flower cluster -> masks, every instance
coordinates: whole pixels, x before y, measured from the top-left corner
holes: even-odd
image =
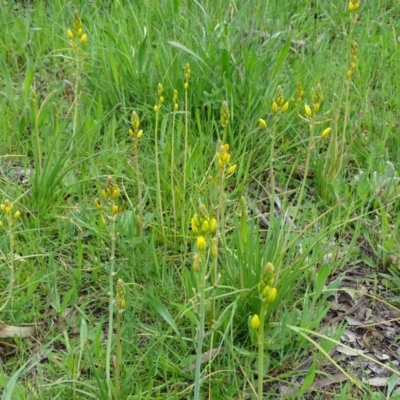
[[[276,115],[279,111],[280,112],[284,113],[288,111],[289,107],[289,102],[287,101],[285,102],[283,91],[280,85],[278,85],[275,94],[272,105],[272,110]]]
[[[354,69],[355,71],[357,58],[358,48],[358,44],[355,42],[352,43],[351,54],[351,62],[350,67],[347,72],[346,75],[346,76],[349,80],[352,76]]]
[[[314,89],[312,100],[314,113],[318,113],[320,109],[321,103],[323,99],[323,95],[322,90],[320,83],[318,83]],[[305,104],[304,109],[305,109],[305,113],[307,117],[311,117],[312,116],[312,112],[311,107],[307,104]]]
[[[163,94],[163,87],[161,83],[159,83],[157,88],[158,100],[158,105],[157,103],[154,107],[154,112],[157,114],[159,111],[161,107],[165,100]]]
[[[221,108],[221,112],[220,121],[223,128],[226,128],[229,123],[230,119],[230,113],[228,105],[226,101],[223,101],[222,104]]]
[[[124,283],[122,279],[118,279],[117,283],[116,296],[115,302],[118,308],[118,313],[123,313],[125,310],[126,305],[125,296],[125,290]]]
[[[72,29],[68,29],[67,32],[67,36],[70,41],[70,45],[74,53],[76,53],[77,49],[77,44],[76,40],[80,41],[82,45],[86,44],[86,43],[88,39],[88,35],[87,34],[83,32],[83,25],[81,20],[77,11],[75,11],[74,16],[74,20]]]
[[[179,107],[178,100],[178,91],[176,90],[174,90],[173,95],[173,106],[174,112],[178,111]]]
[[[229,163],[231,158],[231,156],[229,152],[229,144],[221,144],[216,155],[218,167],[223,170]],[[229,166],[227,170],[225,171],[229,174],[232,174],[236,170],[237,164],[232,164],[234,165]]]
[[[185,76],[184,89],[185,91],[188,90],[189,86],[189,79],[191,72],[190,68],[190,64],[188,63],[186,63],[185,68]]]
[[[197,235],[205,236],[208,233],[212,234],[216,232],[217,222],[215,218],[210,219],[208,212],[204,204],[200,204],[198,208],[198,212],[192,217],[191,222],[192,231]]]
[[[110,203],[111,207],[110,211],[113,216],[117,214],[117,213],[121,211],[121,207],[116,204],[116,200],[120,197],[120,190],[117,184],[116,184],[111,176],[108,176],[107,179],[106,184],[104,188],[101,193],[104,200]],[[102,213],[103,207],[101,201],[97,198],[95,198],[94,203],[96,207],[101,213],[103,217]]]
[[[13,208],[13,205],[10,200],[6,199],[5,201],[4,199],[4,203],[0,204],[0,210],[7,216],[11,216]],[[18,219],[21,215],[21,211],[16,210],[12,216],[13,219]],[[0,228],[2,225],[0,221],[0,223]]]
[[[142,135],[143,134],[143,130],[138,128],[140,128],[140,121],[138,116],[136,112],[134,110],[132,113],[131,119],[132,129],[128,129],[130,130],[128,131],[130,136],[135,139],[139,139]]]
[[[272,263],[268,262],[264,267],[262,274],[261,279],[258,286],[258,290],[260,295],[261,300],[266,303],[272,303],[275,299],[277,294],[277,290],[274,286],[274,267]]]
[[[360,6],[360,0],[351,0],[348,5],[348,8],[350,12],[353,12],[358,10]]]
[[[202,259],[202,254],[206,248],[207,244],[210,240],[211,235],[215,234],[217,227],[217,220],[214,218],[210,218],[207,210],[204,204],[200,204],[198,208],[197,213],[192,217],[191,221],[191,225],[193,233],[197,236],[196,243],[196,247],[199,252],[194,255],[193,270],[197,272],[200,270],[200,263]],[[211,253],[215,258],[218,252],[217,247],[217,241],[215,237],[211,239]]]

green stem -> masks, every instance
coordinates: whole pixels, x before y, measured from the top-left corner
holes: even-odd
[[[205,284],[206,266],[206,262],[203,256],[201,260],[201,265],[199,281],[198,286],[199,305],[198,309],[199,313],[198,334],[196,354],[195,380],[194,395],[194,400],[200,400],[201,374],[201,368],[203,345],[204,338],[205,316]],[[201,255],[204,256],[204,254]]]
[[[174,238],[176,241],[177,225],[176,205],[175,192],[174,178],[175,166],[175,151],[174,153],[175,140],[174,142],[175,131],[176,111],[174,109],[173,116],[172,126],[171,147],[171,162],[170,177],[170,181],[172,197],[172,202],[174,221]]]
[[[258,335],[258,400],[262,400],[263,396],[263,388],[264,366],[264,334],[265,316],[267,307],[265,302],[261,300],[260,315],[260,325]]]
[[[10,278],[10,282],[8,286],[8,294],[6,299],[2,306],[0,308],[0,312],[6,307],[9,301],[12,297],[12,292],[14,284],[14,271],[15,273],[14,264],[14,237],[12,233],[13,218],[11,214],[11,213],[7,215],[8,225],[7,233],[9,240],[9,251],[10,249],[9,256]]]
[[[138,236],[140,237],[142,236],[143,226],[143,215],[142,192],[142,179],[140,171],[139,162],[138,146],[139,138],[135,137],[137,138],[133,138],[134,144],[134,156],[135,170],[137,182],[138,196],[138,203],[139,215],[137,225]]]
[[[110,219],[110,230],[111,252],[110,258],[109,279],[109,317],[108,336],[106,354],[106,380],[108,391],[108,396],[110,400],[112,398],[111,391],[111,381],[110,374],[111,360],[111,356],[113,333],[113,321],[114,305],[113,284],[113,280],[115,260],[116,236],[115,227],[116,221],[116,217],[114,214]]]
[[[117,344],[116,362],[115,381],[115,397],[114,395],[115,400],[118,400],[119,396],[119,389],[120,383],[119,384],[120,373],[120,365],[122,362],[121,338],[121,314],[122,313],[118,312],[117,317]]]
[[[161,187],[160,175],[159,166],[159,162],[158,141],[158,134],[159,114],[159,110],[156,111],[155,132],[155,144],[156,160],[155,158],[156,164],[156,168],[157,190],[157,199],[159,210],[160,216],[161,228],[163,236],[165,236],[164,227],[164,223],[162,206]]]

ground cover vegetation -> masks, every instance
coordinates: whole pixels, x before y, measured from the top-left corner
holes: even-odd
[[[1,7],[0,68],[0,399],[150,399],[399,398],[399,293],[400,271],[399,230],[400,6],[397,1],[256,0],[252,1],[69,1],[4,1]]]

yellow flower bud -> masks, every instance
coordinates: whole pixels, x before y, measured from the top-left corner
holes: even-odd
[[[116,187],[114,187],[112,192],[111,195],[112,199],[116,200],[119,196],[120,194],[120,190],[117,185]]]
[[[218,159],[218,165],[220,169],[221,167],[221,170],[224,166],[224,164],[222,160],[220,159]]]
[[[143,130],[142,129],[138,131],[137,135],[137,139],[140,139],[143,134]]]
[[[102,208],[102,206],[100,200],[97,198],[95,198],[94,201],[94,203],[97,209],[101,210]]]
[[[81,42],[83,45],[87,43],[88,37],[86,33],[84,34],[83,34],[81,38]]]
[[[274,302],[273,301],[275,300],[277,293],[277,292],[276,288],[271,288],[270,286],[266,286],[263,291],[262,294],[262,299],[268,303]]]
[[[288,111],[289,107],[289,102],[285,102],[283,106],[282,107],[282,112],[284,113]]]
[[[306,115],[309,117],[311,117],[312,113],[310,106],[307,104],[306,103],[304,107]]]
[[[20,211],[16,211],[13,216],[14,219],[18,219],[20,217],[21,213]]]
[[[254,314],[251,320],[250,325],[251,329],[254,330],[258,330],[260,325],[260,320],[258,315],[256,314]]]
[[[178,103],[174,103],[174,111],[178,111],[179,109],[179,104]]]
[[[349,80],[350,79],[352,75],[352,71],[350,70],[348,70],[346,74],[346,76]]]
[[[326,128],[323,132],[322,131],[321,138],[325,138],[326,137],[330,134],[331,130],[331,127]]]
[[[188,90],[189,85],[188,82],[185,82],[184,85],[184,90]]]
[[[74,36],[72,30],[70,29],[67,30],[67,35],[68,39],[72,40]]]
[[[118,213],[119,209],[117,205],[112,205],[111,208],[111,214],[114,215]]]
[[[126,303],[125,299],[121,299],[119,303],[119,311],[121,311],[125,310],[126,304]]]
[[[210,233],[214,233],[216,231],[217,223],[216,219],[214,218],[212,218],[209,222],[209,229]]]
[[[197,220],[195,217],[192,217],[191,220],[191,226],[193,233],[197,234],[199,230],[197,224],[198,221]]]
[[[199,236],[197,237],[196,246],[199,251],[203,251],[205,249],[206,245],[206,241],[204,237],[203,236]]]
[[[163,104],[165,100],[164,97],[165,96],[160,96],[159,100],[161,104]]]
[[[154,112],[157,113],[158,113],[159,109],[159,107],[160,106],[156,105],[154,107]]]
[[[272,109],[274,113],[278,113],[279,109],[279,107],[276,101],[273,101],[272,108]]]
[[[353,12],[354,10],[354,6],[355,6],[351,0],[348,5],[348,8],[350,12]]]
[[[227,170],[227,174],[229,174],[229,175],[234,173],[237,167],[237,164],[233,164],[235,165],[231,165]]]
[[[356,64],[357,63],[353,62],[351,64],[351,70],[354,70],[356,68]]]
[[[267,124],[265,120],[260,118],[258,121],[259,125],[262,129],[266,129],[267,128]]]
[[[79,28],[77,32],[77,36],[79,37],[83,37],[82,36],[83,33],[82,28]]]
[[[209,224],[207,220],[204,220],[201,227],[202,231],[205,233],[209,231]]]
[[[314,106],[314,112],[317,113],[319,111],[320,107],[320,103],[315,103]]]

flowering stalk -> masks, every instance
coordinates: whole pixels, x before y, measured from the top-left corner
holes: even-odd
[[[129,129],[129,134],[133,140],[134,164],[134,169],[136,176],[137,181],[138,197],[138,205],[139,215],[137,225],[138,237],[142,236],[143,226],[143,215],[142,192],[142,177],[140,172],[139,161],[139,155],[138,151],[139,141],[144,131],[140,127],[140,122],[137,114],[134,110],[131,117],[132,129]]]
[[[74,19],[72,29],[67,29],[67,37],[69,41],[72,52],[74,54],[75,66],[75,74],[74,97],[75,95],[74,104],[73,126],[72,131],[72,139],[74,139],[76,134],[78,121],[79,105],[79,94],[81,74],[81,67],[83,63],[83,57],[82,53],[79,53],[79,47],[84,46],[87,42],[88,38],[87,34],[83,32],[83,25],[81,20],[77,11],[75,11],[74,15]],[[71,145],[71,151],[74,144],[74,140],[72,140]]]
[[[14,284],[14,275],[15,271],[14,262],[14,250],[15,246],[14,237],[12,230],[16,220],[20,217],[21,214],[19,210],[12,213],[13,208],[13,204],[7,199],[0,205],[0,209],[4,214],[7,221],[7,234],[9,241],[9,259],[10,277],[10,281],[8,287],[8,294],[6,299],[0,308],[0,312],[5,309],[9,301],[12,297],[12,292]],[[0,220],[0,228],[4,227]]]
[[[120,385],[119,381],[120,375],[120,366],[122,363],[122,359],[121,336],[121,322],[122,314],[125,310],[126,305],[125,298],[125,292],[124,283],[122,279],[118,279],[117,283],[116,298],[116,304],[118,312],[117,313],[117,347],[116,360],[115,383],[115,389],[114,396],[115,400],[118,400],[119,396],[119,389]]]
[[[161,83],[159,83],[157,91],[158,97],[158,104],[154,106],[154,111],[156,116],[155,127],[155,147],[156,159],[155,157],[156,165],[157,191],[157,200],[159,209],[160,217],[161,228],[163,236],[165,236],[165,231],[163,213],[162,205],[161,188],[160,172],[159,163],[158,139],[159,112],[161,107],[164,102],[163,92],[163,88]]]
[[[182,202],[184,206],[186,202],[185,198],[186,196],[186,183],[187,179],[186,174],[187,161],[188,149],[188,117],[189,113],[188,104],[188,96],[189,80],[191,72],[189,63],[186,63],[185,68],[185,80],[184,84],[185,102],[185,130],[184,149],[184,153],[183,176],[183,185]],[[185,238],[187,237],[186,232],[186,215],[185,210],[186,212],[185,206],[181,207],[182,213],[182,221],[183,237]],[[185,249],[186,247],[186,238],[185,240]]]
[[[211,235],[215,235],[217,228],[217,222],[215,218],[210,218],[207,210],[203,203],[198,206],[198,212],[191,218],[191,225],[193,233],[197,236],[196,243],[197,252],[194,255],[193,270],[196,276],[197,286],[198,291],[197,296],[198,298],[197,305],[198,320],[197,333],[196,360],[195,375],[194,400],[200,400],[201,374],[201,366],[203,349],[203,345],[205,333],[205,319],[206,309],[205,288],[206,282],[207,262],[210,252],[208,249]],[[214,246],[215,236],[211,241],[211,254],[216,257]]]
[[[175,153],[174,149],[175,145],[175,131],[176,115],[179,108],[178,99],[178,91],[174,89],[173,96],[173,119],[172,124],[171,147],[171,159],[170,180],[172,196],[172,201],[174,220],[174,238],[176,238],[177,228],[176,202],[175,195],[175,185],[174,181],[175,165]]]
[[[108,334],[106,354],[106,380],[108,391],[108,398],[112,399],[112,390],[110,369],[111,365],[111,356],[113,333],[113,324],[114,302],[113,282],[115,263],[116,237],[116,221],[117,215],[120,210],[117,204],[117,201],[120,195],[120,190],[119,188],[110,175],[107,179],[106,185],[102,192],[102,197],[108,204],[110,212],[108,216],[109,224],[109,233],[111,245],[110,254],[109,277],[109,319]],[[101,213],[102,211],[102,206],[98,199],[95,199],[95,204]]]
[[[277,290],[275,286],[274,267],[272,263],[268,262],[264,267],[258,287],[260,299],[260,310],[259,317],[256,313],[252,318],[250,324],[250,329],[257,331],[258,361],[257,365],[258,367],[258,399],[263,400],[263,388],[264,366],[265,335],[264,333],[266,314],[269,306],[275,299],[277,294]]]

